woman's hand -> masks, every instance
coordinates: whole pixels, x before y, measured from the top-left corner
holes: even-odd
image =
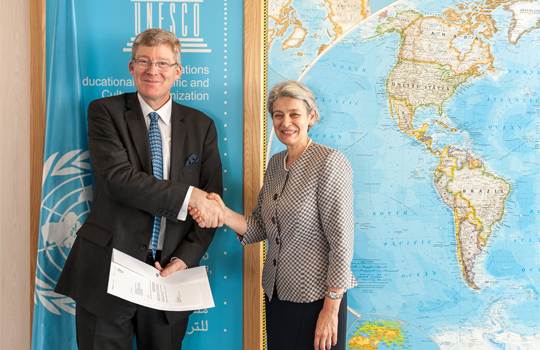
[[[225,211],[226,207],[222,199],[218,194],[214,193],[209,193],[206,197],[207,199],[216,201],[219,205],[220,206],[222,211]]]
[[[319,314],[315,331],[314,350],[327,350],[337,344],[338,322],[338,317],[339,307],[341,300],[334,300],[327,297],[326,296],[323,308]]]

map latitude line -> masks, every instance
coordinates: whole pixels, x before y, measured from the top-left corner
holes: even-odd
[[[388,11],[389,8],[392,8],[403,2],[408,0],[399,0],[388,6],[385,7],[374,13],[373,13],[347,30],[333,42],[324,48],[324,50],[320,51],[313,61],[307,65],[300,75],[297,80],[301,81],[305,76],[315,65],[322,57],[338,44],[351,33],[358,29],[361,25],[376,17],[380,16]]]
[[[361,21],[369,15],[371,11],[368,0],[324,0],[324,2],[317,4],[317,8],[328,10],[322,22],[328,21],[331,28],[326,28],[326,34],[329,39],[329,43],[324,43],[320,45],[318,53],[322,52],[329,44],[333,42],[338,38],[353,25]],[[274,28],[270,28],[267,32],[269,50],[275,38],[283,36],[289,27],[293,27],[293,32],[283,42],[281,48],[282,51],[292,48],[301,48],[307,38],[309,31],[299,18],[296,10],[291,0],[278,0],[271,3],[268,18],[271,18],[276,24]],[[317,39],[321,39],[321,34],[317,31],[313,34],[313,38]],[[298,51],[297,56],[303,56],[306,52]]]

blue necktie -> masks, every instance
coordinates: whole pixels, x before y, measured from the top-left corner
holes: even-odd
[[[160,131],[158,127],[158,121],[160,117],[157,113],[151,112],[149,116],[151,120],[149,128],[149,137],[151,153],[151,159],[153,171],[153,175],[159,180],[163,180],[163,166],[162,145],[162,141]],[[152,250],[153,258],[155,259],[156,252],[158,243],[158,239],[161,225],[161,216],[155,215],[154,222],[152,240]]]

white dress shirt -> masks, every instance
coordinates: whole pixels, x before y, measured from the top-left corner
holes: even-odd
[[[147,104],[139,94],[137,94],[145,120],[146,126],[148,131],[150,125],[150,121],[149,113],[156,112],[160,117],[158,120],[158,127],[160,131],[162,142],[163,172],[163,180],[168,180],[170,172],[171,146],[171,122],[172,102],[172,98],[169,98],[168,102],[159,109],[155,111]],[[188,205],[193,188],[193,186],[190,186],[178,216],[178,220],[185,221],[188,213]],[[162,217],[157,249],[162,250],[166,224],[166,218]],[[151,248],[151,240],[149,246]]]

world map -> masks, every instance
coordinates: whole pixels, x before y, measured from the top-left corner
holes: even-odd
[[[354,171],[355,248],[352,268],[359,285],[348,292],[348,322],[347,345],[349,349],[538,349],[540,342],[540,304],[538,290],[540,283],[540,239],[538,221],[540,214],[540,121],[539,115],[540,51],[540,1],[518,0],[457,1],[411,0],[405,1],[301,0],[268,0],[268,87],[286,79],[300,80],[314,91],[321,117],[308,135],[314,141],[340,150],[348,159]],[[269,134],[268,148],[271,155],[285,148]]]

